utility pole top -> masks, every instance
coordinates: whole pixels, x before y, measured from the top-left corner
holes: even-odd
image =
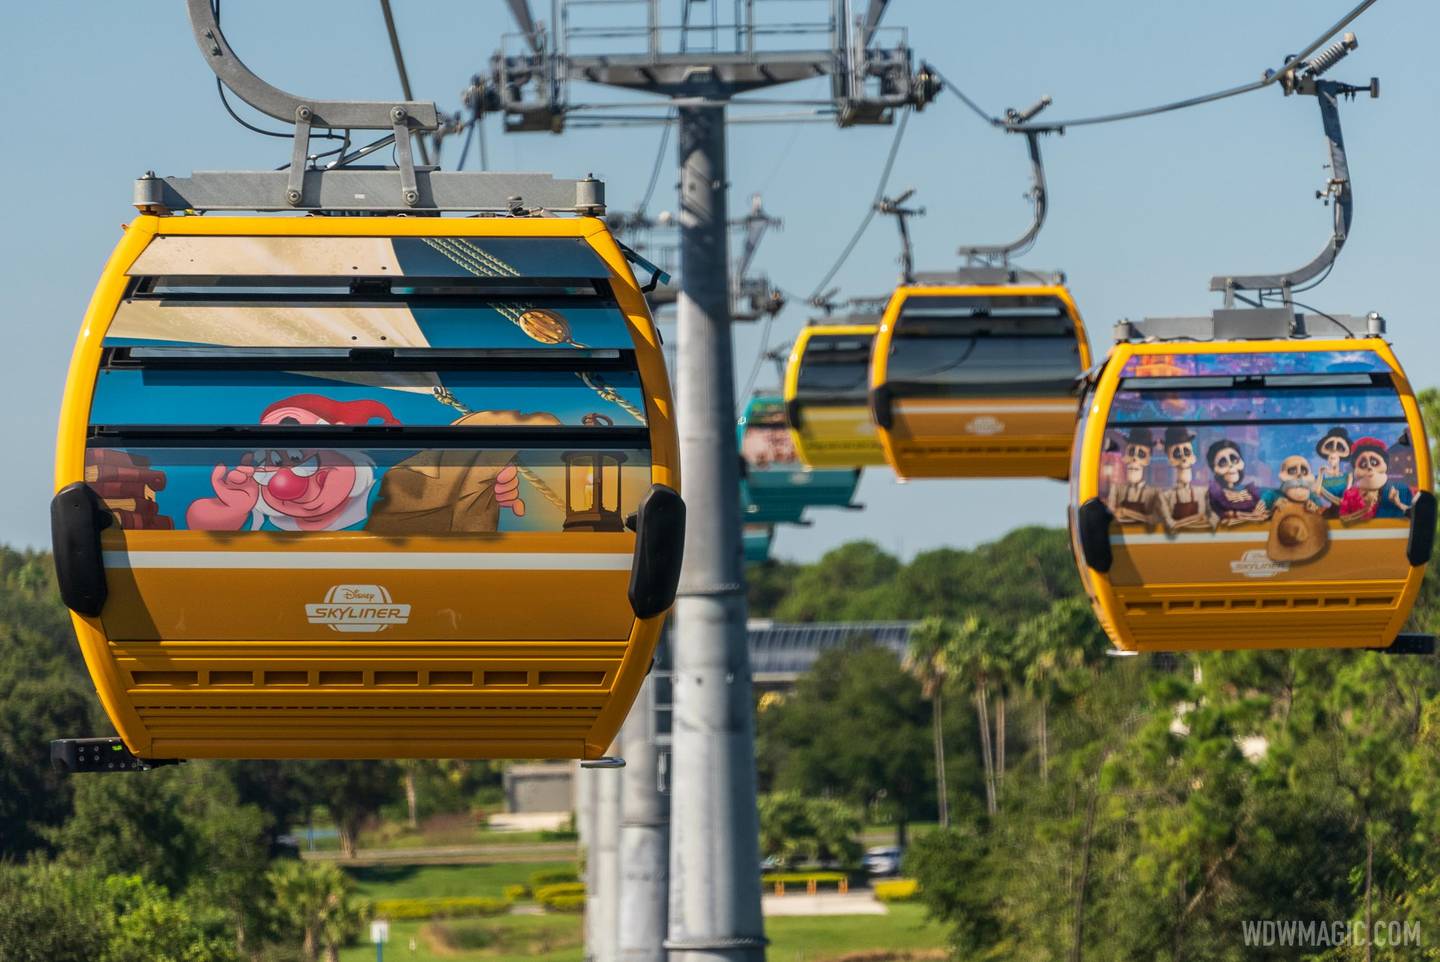
[[[692,16],[698,0],[679,0],[680,16],[674,23],[662,20],[660,0],[608,7],[602,15],[616,20],[600,24],[594,5],[583,0],[557,0],[553,6],[558,24],[552,31],[536,23],[525,0],[509,0],[519,31],[502,37],[502,49],[492,57],[490,80],[482,86],[481,110],[503,113],[506,131],[562,131],[571,113],[588,112],[603,122],[604,111],[621,106],[574,103],[569,96],[570,84],[580,82],[639,91],[698,105],[724,102],[758,90],[820,78],[829,79],[828,97],[787,101],[801,107],[821,108],[841,126],[890,124],[897,109],[925,107],[941,90],[941,80],[923,64],[917,69],[904,30],[886,30],[878,25],[887,2],[872,0],[864,14],[851,18],[852,0],[827,0],[828,17],[805,20],[770,20],[758,15],[756,3],[735,4],[733,15],[726,17],[719,2],[711,4],[702,24]]]

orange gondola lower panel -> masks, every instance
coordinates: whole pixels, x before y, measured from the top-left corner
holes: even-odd
[[[649,311],[618,246],[597,218],[141,217],[129,225],[98,286],[72,360],[59,433],[53,524],[57,570],[91,676],[125,747],[138,758],[602,757],[637,694],[676,586],[684,530],[670,389]]]
[[[1081,317],[1067,289],[1060,283],[921,284],[897,287],[881,319],[871,358],[870,393],[873,416],[886,459],[900,478],[977,477],[1067,477],[1072,439],[1078,414],[1076,382],[1091,362]]]
[[[1083,579],[1105,629],[1119,649],[1146,651],[1330,648],[1388,648],[1394,643],[1412,608],[1431,552],[1436,522],[1430,450],[1413,392],[1388,344],[1377,338],[1118,344],[1093,384],[1076,446],[1071,527]]]

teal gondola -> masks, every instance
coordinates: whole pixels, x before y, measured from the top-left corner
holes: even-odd
[[[770,551],[774,535],[774,526],[769,524],[744,524],[742,532],[743,558],[746,564],[759,564],[768,561],[770,557]]]
[[[860,474],[858,469],[808,469],[799,461],[786,420],[783,398],[772,395],[758,395],[751,398],[737,426],[738,442],[745,469],[741,481],[742,521],[748,524],[801,524],[807,507],[857,508],[853,501]]]

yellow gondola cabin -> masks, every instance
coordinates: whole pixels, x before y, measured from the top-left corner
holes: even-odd
[[[138,758],[602,757],[643,680],[677,580],[683,528],[671,394],[651,317],[620,249],[598,218],[232,217],[142,216],[129,225],[93,296],[71,364],[59,429],[53,521],[57,567],[88,669],[125,746]]]
[[[903,284],[893,293],[880,323],[872,353],[870,381],[872,411],[886,459],[900,478],[973,477],[1066,477],[1078,408],[1075,380],[1090,366],[1090,353],[1080,315],[1067,289],[1062,284]]]
[[[1084,583],[1105,628],[1118,648],[1143,651],[1273,648],[1385,648],[1395,640],[1415,601],[1436,530],[1430,450],[1412,389],[1388,344],[1374,338],[1118,344],[1087,395],[1085,417],[1076,443],[1071,526]]]
[[[816,324],[802,329],[792,348],[783,381],[786,413],[799,459],[810,468],[850,468],[886,464],[867,402],[870,355],[877,328],[876,324]]]

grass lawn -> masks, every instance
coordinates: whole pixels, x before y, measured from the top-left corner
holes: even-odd
[[[433,897],[486,896],[501,897],[505,885],[528,882],[530,874],[537,871],[575,867],[574,862],[548,861],[462,865],[345,867],[341,866],[356,882],[359,894],[368,898],[410,898]]]
[[[864,826],[861,833],[862,842],[867,846],[894,845],[896,838],[896,827],[893,823],[885,824],[870,823]],[[907,830],[910,838],[914,839],[918,835],[924,834],[938,827],[938,823],[927,821],[918,821],[908,823]]]
[[[770,941],[767,953],[767,962],[817,962],[855,952],[881,950],[939,949],[946,945],[944,927],[925,921],[923,907],[912,904],[890,905],[889,915],[881,916],[772,917],[766,919],[766,933]]]
[[[581,921],[578,915],[518,916],[481,920],[455,920],[443,922],[397,922],[390,925],[390,942],[385,946],[384,959],[388,962],[542,962],[581,962],[583,955],[581,944]],[[364,944],[341,950],[341,962],[368,962],[376,957],[374,945]],[[457,942],[468,944],[489,942],[487,947],[463,948]],[[487,938],[476,938],[481,933]]]
[[[581,962],[582,957],[580,916],[545,916],[512,916],[498,919],[391,923],[391,939],[385,950],[386,962]],[[887,916],[774,917],[766,920],[766,930],[771,942],[766,957],[772,962],[818,962],[856,952],[880,950],[940,949],[945,945],[943,928],[924,920],[922,907],[915,905],[894,905]],[[374,957],[373,945],[356,945],[342,951],[341,962],[367,962]]]

